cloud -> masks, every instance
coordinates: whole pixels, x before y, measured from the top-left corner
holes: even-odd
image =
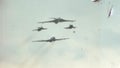
[[[41,53],[45,50],[42,50],[39,52],[38,53],[42,52],[40,53],[42,54],[30,56],[26,56],[26,58],[21,57],[20,59],[23,60],[23,61],[19,63],[15,63],[11,61],[12,62],[8,61],[5,61],[0,63],[1,68],[21,68],[19,67],[26,68],[42,68],[40,67],[45,68],[108,68],[112,67],[115,68],[119,68],[120,66],[120,59],[119,50],[117,50],[114,48],[105,48],[97,46],[98,45],[84,43],[82,42],[78,42],[78,40],[70,39],[72,40],[67,40],[64,45],[56,44],[60,42],[57,42],[53,47],[43,54]],[[83,57],[79,57],[79,54],[83,54],[84,55]],[[59,55],[61,51],[64,51],[61,54],[63,55]],[[76,59],[76,57],[77,56],[80,58]],[[48,49],[43,48],[46,50]]]

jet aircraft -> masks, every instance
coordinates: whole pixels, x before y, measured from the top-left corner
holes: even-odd
[[[69,27],[65,27],[65,29],[75,29],[76,27],[72,25],[67,26]]]
[[[41,27],[37,27],[39,28],[32,30],[34,31],[38,31],[47,30],[47,28]]]
[[[99,2],[101,0],[92,0],[92,2]]]
[[[57,24],[61,22],[75,22],[75,20],[68,20],[58,17],[60,18],[51,18],[54,20],[40,22],[38,23],[53,23]]]
[[[111,7],[108,14],[108,18],[112,15],[113,7],[112,5]]]
[[[51,39],[45,40],[37,40],[32,42],[52,42],[64,40],[68,39],[70,38],[63,38],[57,39],[54,37],[49,38]]]

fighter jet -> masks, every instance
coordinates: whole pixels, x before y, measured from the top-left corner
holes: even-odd
[[[111,7],[108,14],[108,18],[112,15],[113,7],[112,5]]]
[[[76,20],[66,20],[62,18],[58,17],[60,18],[51,18],[54,20],[40,22],[38,23],[53,23],[57,24],[61,22],[74,22]]]
[[[64,40],[68,39],[70,38],[63,38],[57,39],[54,37],[49,38],[51,39],[45,40],[37,40],[32,42],[52,42]]]
[[[76,27],[72,25],[67,26],[69,27],[65,27],[65,29],[75,29]]]
[[[39,27],[38,28],[33,30],[34,31],[38,31],[47,30],[47,28]]]

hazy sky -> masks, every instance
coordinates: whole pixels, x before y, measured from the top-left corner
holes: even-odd
[[[1,20],[0,26],[1,26],[0,32],[1,30],[0,38],[1,42],[0,49],[0,68],[120,68],[120,36],[120,26],[119,21],[120,23],[120,1],[118,0],[102,0],[99,2],[95,3],[90,0],[5,0],[3,1],[1,0],[1,18],[0,16]],[[75,20],[76,20],[76,22],[70,23],[71,22],[67,22],[56,24],[53,23],[49,24],[39,24],[38,22],[42,21],[51,20],[52,17],[61,17],[66,19]],[[34,40],[48,39],[53,36],[57,38],[71,38],[68,40],[60,41],[53,43],[33,43]],[[35,29],[41,26],[48,28],[48,30],[39,32],[35,32],[31,30]],[[69,24],[73,24],[78,28],[70,30],[66,30],[63,28],[69,25]],[[112,14],[110,18],[107,17],[109,10],[112,5],[113,5],[113,10]],[[77,31],[74,34],[73,31]]]

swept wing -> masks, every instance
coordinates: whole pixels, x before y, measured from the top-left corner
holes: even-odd
[[[65,40],[70,38],[62,38],[60,39],[56,39],[56,41]]]
[[[35,42],[49,42],[51,40],[35,40],[37,41],[32,41]]]

